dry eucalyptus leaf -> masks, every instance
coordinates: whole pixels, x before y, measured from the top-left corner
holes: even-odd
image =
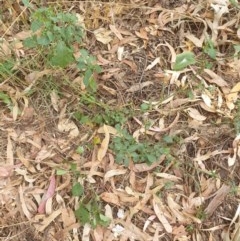
[[[151,81],[145,81],[147,82],[138,83],[140,84],[135,84],[128,89],[127,92],[132,92],[130,93],[135,92],[136,92],[143,89],[143,88],[149,86],[149,85],[153,85],[155,84]]]
[[[106,125],[103,126],[103,127],[105,135],[105,138],[104,138],[98,151],[97,157],[98,159],[98,161],[102,161],[102,160],[106,154],[107,152],[110,139],[110,135],[108,129]]]
[[[198,110],[193,108],[188,108],[187,110],[190,117],[198,121],[202,121],[206,120],[206,117],[200,114]]]
[[[95,29],[94,34],[95,36],[98,41],[104,44],[107,44],[112,41],[112,37],[110,36],[112,33],[111,31],[104,28],[100,28],[96,30]]]
[[[66,118],[64,118],[60,120],[58,124],[58,130],[61,132],[69,132],[69,137],[74,138],[78,136],[79,135],[79,131],[77,126],[76,125],[73,121]]]

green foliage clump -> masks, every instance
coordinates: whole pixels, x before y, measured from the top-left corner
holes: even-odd
[[[71,64],[75,63],[77,67],[83,74],[83,80],[86,87],[90,87],[91,89],[96,90],[96,84],[93,77],[94,72],[100,73],[101,69],[96,63],[96,58],[90,54],[85,48],[80,49],[80,57],[77,59],[75,59],[74,54],[73,44],[75,43],[82,44],[84,36],[84,31],[83,27],[78,24],[78,19],[74,14],[61,12],[57,14],[52,8],[40,8],[32,14],[31,30],[33,31],[33,36],[29,37],[24,41],[24,45],[29,48],[35,48],[39,50],[45,56],[47,61],[50,66],[52,66],[64,68]]]
[[[107,226],[109,225],[111,220],[102,213],[100,202],[96,199],[99,199],[96,197],[92,197],[91,200],[85,203],[84,201],[80,202],[79,205],[78,209],[75,211],[75,215],[78,220],[83,224],[88,223],[94,228],[99,225],[102,226]]]
[[[127,166],[129,165],[130,160],[131,160],[136,163],[145,163],[149,164],[149,165],[158,160],[160,156],[164,154],[166,155],[170,155],[170,149],[163,143],[150,143],[146,141],[142,142],[137,142],[133,136],[129,134],[126,130],[120,130],[121,136],[118,136],[114,138],[112,143],[111,143],[110,147],[115,154],[116,156],[116,162],[119,164],[123,164]]]

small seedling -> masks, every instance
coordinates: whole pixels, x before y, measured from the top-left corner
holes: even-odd
[[[102,213],[100,202],[98,201],[98,197],[97,197],[93,195],[93,196],[90,201],[86,202],[86,204],[84,200],[79,203],[79,207],[78,208],[75,212],[75,214],[78,220],[83,224],[89,223],[93,228],[96,228],[98,225],[103,226],[107,226],[109,225],[111,220]]]
[[[195,56],[192,52],[191,52],[188,51],[184,52],[176,56],[176,60],[173,66],[173,70],[179,71],[182,70],[188,66],[192,64],[195,64],[196,63]]]
[[[213,41],[211,39],[207,39],[205,45],[203,49],[205,54],[206,53],[210,58],[211,58],[215,60],[216,60],[216,58],[217,50],[215,49]]]

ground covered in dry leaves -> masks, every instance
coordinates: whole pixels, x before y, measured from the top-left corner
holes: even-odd
[[[0,240],[40,241],[61,240],[103,241],[120,240],[156,241],[160,240],[189,241],[211,240],[240,241],[239,171],[240,107],[239,97],[240,43],[240,5],[234,0],[181,0],[177,1],[165,0],[152,1],[131,0],[101,1],[8,1],[0,1],[1,10],[0,27],[1,40],[0,65],[0,153]],[[103,71],[94,75],[97,86],[96,92],[92,92],[84,86],[82,76],[73,64],[65,68],[55,68],[47,66],[46,51],[26,48],[22,42],[32,34],[30,30],[31,12],[42,7],[50,7],[54,10],[76,14],[87,32],[82,44],[97,60]],[[185,51],[192,52],[196,61],[179,70],[173,70],[178,55]],[[120,135],[117,126],[126,131],[125,137]],[[80,47],[76,44],[74,48],[76,55]]]

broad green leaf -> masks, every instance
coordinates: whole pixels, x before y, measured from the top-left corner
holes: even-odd
[[[13,104],[12,103],[12,102],[9,96],[6,94],[2,92],[0,92],[0,100],[4,102],[4,104],[9,105]]]
[[[71,163],[70,168],[70,170],[74,172],[77,171],[77,164],[75,163]]]
[[[88,210],[86,209],[84,204],[80,204],[79,208],[75,211],[75,215],[78,220],[82,223],[84,224],[86,223],[90,223],[90,214]]]
[[[31,24],[31,29],[34,33],[35,32],[40,29],[43,25],[44,24],[38,21],[33,21]]]
[[[89,82],[91,81],[89,81],[92,75],[92,73],[91,69],[87,69],[84,76],[83,81],[84,85],[87,87],[89,86]]]
[[[178,70],[182,70],[186,67],[192,64],[195,64],[196,63],[195,56],[192,52],[187,51],[182,53],[178,55],[177,54],[176,61],[173,66],[173,70],[180,71]]]
[[[56,47],[54,51],[54,55],[51,59],[50,61],[52,65],[62,67],[62,68],[66,67],[66,66],[74,61],[73,52],[70,48],[68,48],[64,42],[59,42]]]
[[[47,35],[41,35],[43,36],[37,37],[37,42],[39,45],[46,46],[50,44],[50,41]]]
[[[30,38],[26,38],[23,42],[23,45],[28,48],[33,48],[37,46],[37,42],[35,37],[28,37]]]
[[[65,175],[68,171],[61,169],[57,169],[56,174],[57,175]]]
[[[99,216],[99,224],[106,227],[107,226],[110,224],[111,220],[110,218],[100,213]]]
[[[234,45],[235,52],[236,56],[240,51],[240,45]]]
[[[74,184],[72,188],[72,195],[74,196],[78,196],[78,197],[82,195],[84,190],[82,185],[78,182]]]
[[[149,104],[145,103],[142,103],[140,107],[142,111],[146,111],[149,110],[149,106],[150,108]]]
[[[206,42],[206,46],[204,48],[204,53],[205,53],[211,57],[212,59],[216,59],[217,50],[214,48],[214,44],[213,44],[212,40],[207,40]]]

